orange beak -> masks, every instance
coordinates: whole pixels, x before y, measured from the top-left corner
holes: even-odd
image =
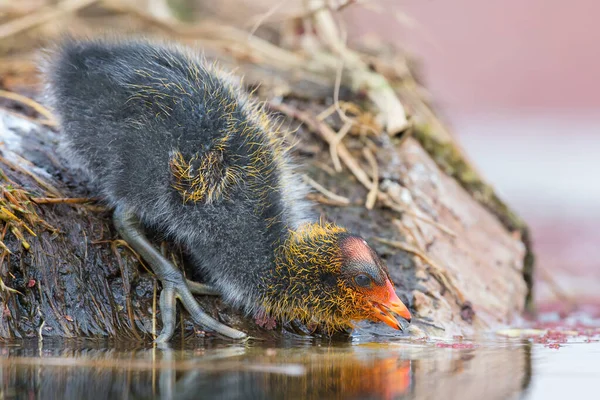
[[[398,297],[389,279],[386,283],[386,291],[388,295],[388,299],[385,301],[372,301],[373,309],[373,316],[374,318],[383,322],[395,329],[402,330],[402,327],[396,318],[393,314],[394,313],[398,315],[410,323],[411,319],[411,314],[407,308]]]

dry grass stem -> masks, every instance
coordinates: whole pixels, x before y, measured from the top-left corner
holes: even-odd
[[[154,275],[153,271],[146,266],[141,257],[125,240],[119,239],[113,240],[94,240],[90,243],[95,244],[103,244],[108,243],[112,246],[116,246],[123,247],[130,251],[134,255],[138,261],[142,266],[149,274]]]
[[[111,10],[132,15],[173,35],[183,38],[193,39],[196,43],[208,47],[217,47],[220,51],[225,47],[229,47],[231,51],[238,51],[243,53],[246,59],[259,63],[264,63],[280,69],[286,69],[306,65],[306,60],[302,56],[281,48],[267,41],[255,36],[249,36],[248,32],[216,21],[205,20],[201,25],[192,26],[169,20],[162,19],[147,13],[134,6],[124,4],[120,1],[104,0],[103,5]]]
[[[312,164],[323,171],[328,175],[333,177],[334,176],[337,174],[335,170],[328,165],[322,162],[318,161],[313,161]]]
[[[336,145],[336,152],[341,160],[361,184],[370,192],[374,191],[373,187],[377,186],[352,155],[343,143],[338,143],[336,134],[328,125],[305,112],[296,109],[284,104],[279,104],[269,103],[270,108],[305,123],[310,130],[316,133],[331,146]],[[391,209],[400,213],[405,213],[434,226],[452,237],[456,237],[456,234],[450,229],[428,217],[397,204],[387,193],[377,190],[375,195],[378,200]]]
[[[85,204],[93,202],[98,201],[98,199],[92,198],[59,198],[39,197],[31,198],[31,200],[37,204]]]
[[[51,111],[39,103],[25,96],[16,93],[3,90],[0,89],[0,97],[8,99],[19,102],[28,106],[34,110],[38,113],[46,118],[46,121],[39,121],[39,123],[43,123],[45,125],[55,127],[57,123],[54,116]]]
[[[309,129],[317,134],[330,145],[337,143],[336,134],[328,125],[307,113],[291,107],[285,104],[279,104],[269,103],[269,107],[290,117],[298,120],[306,124]],[[343,143],[339,143],[337,147],[337,152],[340,158],[361,184],[369,190],[371,189],[372,183],[366,172],[362,169],[357,161],[350,153]]]
[[[0,276],[0,291],[2,291],[14,294],[18,294],[23,296],[23,294],[19,291],[10,287],[6,286],[2,278]]]
[[[307,199],[318,202],[319,203],[332,206],[343,207],[350,205],[351,203],[346,204],[345,202],[341,202],[334,200],[331,199],[319,193],[310,193],[307,195]]]
[[[330,144],[329,148],[334,168],[338,172],[342,172],[342,167],[339,158],[338,152],[337,150],[339,145],[348,133],[352,127],[353,123],[351,121],[347,121],[342,127],[336,135],[334,142]]]
[[[57,197],[63,197],[59,191],[51,184],[38,176],[32,172],[24,168],[17,164],[12,162],[1,156],[0,157],[0,163],[4,164],[14,170],[22,173],[30,177],[35,180],[38,184],[46,190],[53,195]],[[29,161],[24,159],[17,154],[13,155],[21,160],[26,164],[31,164]]]
[[[336,202],[345,205],[349,205],[351,201],[347,198],[336,194],[327,189],[317,182],[308,176],[303,174],[304,181],[316,190],[322,194],[326,197]]]
[[[396,227],[401,234],[407,238],[405,239],[410,239],[414,245],[418,248],[423,248],[423,247],[420,243],[419,239],[413,230],[408,226],[406,224],[403,220],[399,219],[394,219],[392,222]]]
[[[319,121],[323,121],[330,116],[336,111],[336,105],[334,104],[332,104],[316,116],[316,119]]]
[[[57,122],[53,121],[49,121],[45,119],[44,120],[40,120],[36,118],[28,116],[22,113],[14,111],[5,107],[0,107],[1,111],[3,112],[19,118],[27,120],[33,123],[39,124],[50,127],[55,127]]]
[[[391,135],[395,135],[404,131],[409,126],[405,110],[391,86],[383,76],[373,71],[363,62],[358,54],[347,48],[341,37],[340,32],[331,11],[327,7],[327,0],[309,0],[309,8],[317,10],[313,14],[314,25],[320,38],[336,56],[342,62],[349,73],[353,88],[363,88],[371,100],[383,115],[387,132]]]
[[[363,154],[367,160],[369,164],[372,171],[372,186],[368,193],[365,206],[370,210],[374,207],[378,197],[379,191],[379,171],[377,161],[372,151],[367,147],[363,147]]]

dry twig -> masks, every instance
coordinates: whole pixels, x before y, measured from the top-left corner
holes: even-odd
[[[57,189],[51,184],[27,169],[22,167],[16,163],[14,163],[1,156],[0,157],[0,163],[4,164],[14,170],[22,173],[30,177],[35,180],[38,184],[50,193],[58,197],[63,197],[58,189]],[[13,153],[15,157],[17,157],[24,162],[31,164],[29,161],[24,159],[17,154]]]
[[[270,108],[302,122],[307,125],[309,129],[317,134],[331,146],[336,144],[337,148],[336,151],[340,158],[356,178],[365,188],[371,192],[374,186],[373,182],[362,168],[343,143],[338,143],[335,132],[326,124],[307,113],[284,104],[267,103]],[[407,209],[393,201],[388,194],[381,191],[377,191],[377,197],[383,204],[397,212],[406,213],[414,217],[432,225],[451,236],[455,237],[456,235],[453,231],[428,217]]]
[[[366,90],[367,94],[383,115],[387,132],[391,135],[395,135],[404,131],[408,126],[408,122],[404,108],[393,90],[385,78],[376,72],[370,70],[367,65],[363,62],[358,54],[347,48],[341,37],[339,30],[331,11],[326,6],[326,0],[309,0],[309,8],[317,10],[313,14],[314,25],[320,38],[341,61],[349,73],[354,88],[362,88]]]
[[[345,137],[352,127],[353,123],[351,121],[347,121],[338,132],[335,137],[335,141],[329,145],[330,154],[334,167],[337,172],[342,172],[342,167],[339,158],[337,148],[338,150],[338,146],[342,141],[344,137]]]
[[[326,124],[307,113],[291,107],[285,104],[280,104],[268,103],[269,107],[290,117],[298,120],[306,124],[309,129],[317,134],[330,145],[337,143],[336,133]],[[372,183],[368,175],[360,166],[354,157],[350,153],[343,143],[338,143],[337,146],[337,152],[341,159],[354,175],[361,184],[370,190]]]
[[[94,202],[98,200],[94,198],[59,198],[39,197],[34,198],[30,199],[37,204],[84,204]]]
[[[329,199],[334,201],[343,205],[349,205],[350,201],[348,198],[338,195],[330,191],[308,176],[303,174],[303,178],[305,182]]]

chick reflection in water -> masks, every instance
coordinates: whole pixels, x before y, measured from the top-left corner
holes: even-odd
[[[384,399],[394,399],[410,392],[411,384],[411,369],[412,361],[400,359],[399,355],[384,357],[360,357],[350,348],[329,348],[317,349],[312,347],[304,349],[248,349],[252,364],[231,364],[232,369],[228,371],[220,368],[216,371],[204,370],[197,370],[178,375],[175,369],[159,369],[158,374],[159,391],[152,393],[163,399],[188,399],[197,398],[200,392],[207,398],[238,399],[271,398],[275,399],[284,398],[320,399],[326,398],[357,399],[367,398]],[[166,347],[161,350],[163,360],[168,361],[173,360],[174,352]]]
[[[281,349],[247,348],[242,356],[231,358],[256,369],[209,370],[193,372],[174,381],[172,374],[168,392],[161,391],[161,397],[195,398],[202,392],[207,398],[246,399],[327,399],[331,398],[348,399],[392,399],[405,398],[428,399],[454,399],[469,400],[514,398],[528,389],[532,377],[531,345],[518,343],[455,349],[430,344],[398,343],[367,343],[335,347],[307,346]],[[491,373],[495,379],[489,379]]]
[[[124,348],[108,350],[99,343],[86,344],[71,348],[64,345],[37,349],[26,346],[0,346],[0,398],[59,398],[111,399],[122,398],[190,399],[203,398],[234,399],[330,399],[395,399],[399,398],[480,400],[514,398],[528,388],[532,376],[531,345],[522,343],[475,347],[463,349],[442,348],[433,343],[359,343],[334,345],[330,343],[279,343],[272,346],[293,346],[285,348],[232,345],[213,341],[189,350],[173,350],[166,348],[144,350]]]

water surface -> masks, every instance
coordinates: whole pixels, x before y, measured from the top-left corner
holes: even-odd
[[[276,342],[252,341],[245,343],[234,343],[213,338],[183,343],[173,343],[168,347],[110,342],[105,340],[29,341],[0,344],[0,399],[189,399],[208,398],[231,399],[481,399],[487,400],[520,398],[533,399],[596,398],[600,372],[600,329],[579,326],[568,330],[509,330],[472,341],[459,338],[444,341],[428,339],[401,339],[358,334],[346,342],[333,342],[322,339],[303,339],[291,336]]]

